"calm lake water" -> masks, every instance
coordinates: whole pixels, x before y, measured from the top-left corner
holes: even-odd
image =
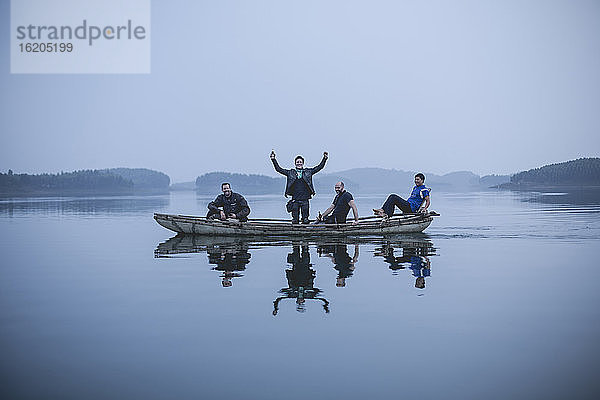
[[[209,198],[189,192],[175,192],[170,195],[153,197],[59,198],[0,200],[0,325],[2,398],[112,399],[121,398],[168,399],[352,399],[406,397],[425,399],[579,399],[600,397],[597,363],[600,358],[600,201],[597,197],[499,192],[471,193],[432,193],[432,208],[441,214],[424,234],[346,241],[290,240],[253,242],[199,237],[178,237],[153,222],[152,212],[204,215]],[[253,217],[286,217],[282,196],[248,196]],[[381,204],[385,196],[363,196],[356,199],[362,216]],[[327,208],[334,193],[318,195],[311,203],[311,215]]]

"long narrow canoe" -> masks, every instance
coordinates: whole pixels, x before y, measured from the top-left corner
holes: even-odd
[[[203,235],[236,236],[248,235],[253,236],[345,236],[368,235],[388,235],[421,232],[427,228],[438,214],[433,211],[426,214],[413,214],[394,216],[386,220],[376,217],[370,217],[362,218],[356,225],[351,222],[344,224],[293,224],[288,220],[258,219],[251,219],[247,222],[240,222],[236,220],[228,220],[224,221],[195,216],[164,214],[155,213],[154,218],[159,225],[178,233]]]

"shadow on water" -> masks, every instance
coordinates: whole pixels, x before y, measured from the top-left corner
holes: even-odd
[[[15,216],[40,215],[108,215],[139,214],[151,212],[168,207],[170,200],[169,196],[162,195],[158,196],[130,196],[108,197],[90,197],[86,198],[68,197],[32,198],[6,199],[0,200],[0,216],[6,216],[11,217]]]
[[[273,315],[278,315],[280,302],[289,300],[295,302],[296,310],[301,313],[305,312],[307,302],[311,301],[320,303],[325,314],[329,312],[329,302],[325,296],[323,290],[315,286],[317,271],[311,259],[311,249],[315,250],[319,258],[328,258],[337,272],[336,287],[346,287],[346,279],[352,278],[361,253],[368,252],[379,264],[387,266],[391,270],[393,275],[397,275],[403,270],[409,269],[415,279],[415,289],[425,289],[425,279],[431,275],[431,256],[436,256],[436,250],[426,234],[413,234],[400,236],[361,238],[309,238],[305,239],[293,238],[280,238],[224,237],[189,235],[177,235],[158,245],[154,253],[156,258],[171,258],[193,253],[206,253],[212,270],[220,272],[221,283],[224,288],[233,286],[233,279],[243,277],[246,269],[252,258],[252,252],[268,247],[281,247],[289,249],[284,260],[287,287],[273,290],[277,294],[273,304]]]
[[[538,192],[527,192],[529,195],[522,200],[526,202],[555,205],[573,205],[582,206],[586,205],[591,206],[596,206],[600,205],[600,188],[567,188],[561,187]]]

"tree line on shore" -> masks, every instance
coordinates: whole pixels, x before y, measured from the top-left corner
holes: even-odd
[[[426,184],[437,190],[450,191],[469,191],[486,190],[492,188],[521,190],[538,189],[545,187],[571,187],[600,186],[600,158],[580,158],[580,159],[548,165],[510,175],[492,175],[480,176],[468,171],[454,172],[443,175],[427,174]],[[412,181],[415,171],[406,171],[375,168],[358,168],[334,173],[321,172],[315,182],[315,188],[318,192],[331,191],[336,181],[343,181],[348,190],[366,193],[378,193],[393,190],[410,190],[401,184]],[[201,194],[213,194],[219,191],[221,182],[229,182],[235,190],[247,194],[267,194],[282,193],[286,179],[259,175],[219,172],[211,172],[197,177],[195,184],[196,191]]]
[[[117,194],[156,193],[166,193],[169,189],[170,178],[161,172],[140,168],[135,169],[127,168],[112,168],[114,169],[91,170],[83,170],[53,174],[15,174],[11,169],[6,173],[0,173],[0,194],[17,196],[56,195]]]
[[[78,195],[99,194],[107,195],[132,194],[152,194],[167,193],[170,189],[176,189],[177,185],[171,187],[169,176],[161,172],[143,168],[111,168],[113,169],[84,170],[54,174],[16,174],[10,170],[6,173],[0,173],[0,195],[9,196]],[[468,171],[455,172],[440,176],[428,173],[426,183],[438,190],[453,190],[457,191],[482,190],[492,187],[503,189],[523,190],[554,186],[600,186],[600,158],[583,158],[561,163],[547,165],[512,175],[489,175],[481,177]],[[397,186],[403,182],[410,182],[415,172],[375,168],[359,168],[335,173],[321,173],[315,181],[315,187],[319,193],[332,190],[334,183],[342,179],[350,190],[366,193],[405,189]],[[282,193],[285,185],[285,179],[281,177],[272,177],[264,175],[221,172],[211,172],[199,176],[184,189],[196,190],[200,194],[219,194],[221,182],[229,182],[235,190],[248,195],[273,194]]]
[[[511,176],[509,188],[510,186],[547,185],[574,186],[589,185],[595,186],[600,184],[600,158],[581,158],[574,160],[560,163],[552,164],[520,172]]]

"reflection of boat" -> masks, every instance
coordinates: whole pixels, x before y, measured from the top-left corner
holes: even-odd
[[[361,220],[356,224],[351,223],[339,224],[302,224],[292,225],[290,221],[286,220],[258,219],[251,219],[247,222],[241,222],[237,220],[224,220],[208,219],[204,217],[163,214],[155,213],[154,218],[161,226],[179,233],[203,235],[220,235],[278,236],[341,236],[364,235],[382,235],[421,232],[431,224],[433,217],[440,215],[434,212],[423,214],[400,215],[384,220],[374,217],[367,217]]]
[[[273,240],[269,241],[262,238],[243,236],[206,236],[183,234],[179,234],[164,242],[159,244],[155,250],[155,257],[167,257],[173,254],[196,253],[206,252],[210,249],[215,247],[226,248],[235,248],[242,245],[249,249],[267,246],[274,246],[289,245],[288,241]]]
[[[273,302],[273,316],[279,313],[281,303],[289,303],[294,300],[297,312],[306,312],[308,303],[321,305],[325,313],[329,313],[329,302],[324,295],[324,291],[315,285],[317,269],[311,262],[310,248],[314,246],[319,257],[330,257],[337,272],[336,287],[346,287],[346,279],[353,276],[358,259],[360,246],[367,245],[368,251],[373,251],[375,257],[382,257],[393,271],[409,267],[416,279],[415,286],[422,290],[425,286],[425,278],[430,276],[431,264],[428,257],[434,255],[436,250],[426,234],[419,233],[412,234],[376,236],[305,237],[289,237],[285,238],[246,236],[215,236],[179,234],[158,245],[155,251],[155,257],[166,258],[179,254],[204,253],[208,255],[208,261],[214,271],[219,271],[223,287],[233,286],[233,279],[244,276],[247,267],[250,263],[255,250],[270,247],[284,247],[292,250],[285,259],[288,265],[284,271],[288,286],[278,290],[278,296]],[[354,245],[353,258],[348,251],[348,245]],[[401,255],[393,253],[401,250]],[[278,261],[272,261],[272,265],[276,265]]]
[[[168,257],[173,254],[202,253],[213,247],[230,248],[235,248],[243,244],[247,249],[252,249],[275,246],[288,246],[296,244],[307,244],[320,246],[352,244],[375,244],[391,246],[397,248],[410,247],[429,248],[433,246],[426,234],[417,233],[408,235],[391,235],[380,237],[337,237],[298,239],[283,239],[248,236],[208,236],[179,234],[158,245],[154,252],[156,257]]]

